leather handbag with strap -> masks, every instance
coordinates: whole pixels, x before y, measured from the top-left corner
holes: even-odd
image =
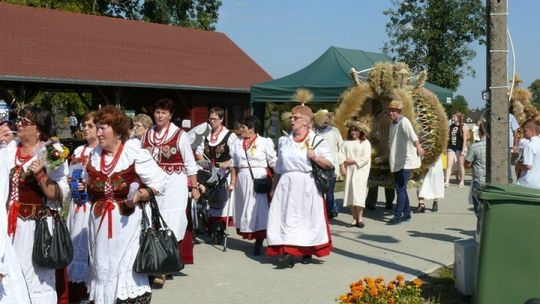
[[[51,211],[43,199],[42,210],[37,214],[41,213],[41,216],[36,218],[36,226],[34,234],[34,243],[32,253],[32,258],[35,264],[41,267],[51,269],[58,269],[63,268],[69,265],[73,258],[73,247],[71,238],[65,222],[64,220],[57,211]],[[49,214],[52,214],[54,227],[52,236],[49,230],[47,219]],[[56,183],[57,198],[59,194],[59,187]]]
[[[249,162],[248,154],[246,149],[244,149],[244,150],[250,173],[253,183],[254,187],[254,191],[257,193],[268,193],[271,191],[272,185],[272,180],[267,174],[265,177],[261,178],[254,178],[254,174],[253,174],[251,166]]]
[[[317,189],[322,193],[326,193],[330,188],[332,181],[336,179],[335,171],[334,170],[334,166],[328,169],[323,168],[313,161],[311,161],[312,169],[312,174],[314,178]],[[312,143],[312,148],[313,150],[325,139],[321,139],[318,143],[314,145],[316,136],[314,136]]]
[[[150,195],[149,202],[152,212],[152,223],[151,225],[144,206],[141,206],[142,212],[141,228],[142,227],[139,243],[140,247],[133,265],[133,272],[149,275],[162,275],[174,273],[182,270],[184,266],[181,260],[178,250],[177,240],[174,234],[169,228],[161,216],[155,197],[151,189],[147,189]]]

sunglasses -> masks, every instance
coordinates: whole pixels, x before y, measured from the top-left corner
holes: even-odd
[[[24,118],[20,118],[16,120],[16,123],[21,125],[22,126],[26,127],[28,126],[32,126],[36,125],[29,119],[25,117]]]
[[[293,121],[295,121],[303,118],[302,116],[298,116],[294,115],[293,117],[292,115],[289,119]]]

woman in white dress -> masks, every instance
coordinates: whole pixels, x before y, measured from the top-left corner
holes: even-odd
[[[444,181],[444,173],[442,163],[442,158],[443,157],[439,156],[438,160],[431,166],[423,180],[420,188],[418,194],[418,198],[419,204],[414,213],[425,213],[425,209],[426,210],[424,201],[432,199],[433,201],[432,208],[432,212],[438,212],[438,200],[444,197],[444,190],[445,186]]]
[[[193,249],[193,236],[191,228],[188,224],[187,212],[188,206],[188,191],[190,191],[193,199],[197,200],[200,195],[198,187],[188,187],[188,184],[197,186],[197,168],[192,150],[186,133],[171,122],[175,111],[174,102],[170,99],[160,99],[154,106],[154,119],[156,124],[145,133],[142,138],[142,146],[149,151],[155,160],[168,176],[168,186],[164,191],[163,195],[157,198],[157,202],[164,220],[174,233],[179,242],[178,247],[184,264],[194,264]],[[165,277],[160,275],[153,280],[155,285],[163,285]]]
[[[41,216],[41,211],[45,210],[50,232],[53,227],[53,214],[60,209],[63,198],[67,196],[69,189],[67,182],[68,167],[67,160],[55,168],[45,169],[47,165],[43,155],[47,153],[45,144],[53,133],[53,118],[50,112],[31,105],[21,112],[21,119],[17,125],[17,139],[10,144],[1,155],[8,161],[9,176],[8,219],[7,232],[11,240],[13,247],[21,265],[30,294],[32,303],[57,303],[56,276],[56,269],[49,269],[36,266],[32,259],[32,254],[36,224],[36,219]],[[46,202],[46,209],[42,209],[42,201]]]
[[[371,145],[364,135],[368,133],[367,127],[359,121],[347,121],[346,125],[348,129],[348,140],[344,141],[340,150],[341,163],[340,166],[341,173],[345,178],[345,182],[343,204],[346,207],[351,207],[351,211],[353,219],[349,227],[355,226],[362,229],[365,225],[363,221],[363,210],[365,206],[365,202],[367,193],[367,185],[369,173],[371,165]]]
[[[268,218],[268,197],[266,193],[256,193],[254,189],[253,178],[263,178],[269,175],[269,167],[274,169],[276,162],[276,154],[272,140],[258,135],[257,131],[260,127],[260,122],[258,118],[254,116],[247,116],[239,121],[242,140],[237,140],[233,149],[232,162],[233,167],[230,190],[236,189],[235,194],[235,217],[234,221],[238,234],[244,238],[249,240],[256,239],[253,253],[256,257],[262,254],[262,247],[263,241],[266,237],[266,230]]]
[[[83,122],[83,137],[88,143],[78,147],[74,150],[69,168],[70,188],[70,201],[67,224],[73,244],[73,259],[68,267],[69,295],[70,302],[78,302],[83,299],[87,298],[88,265],[89,261],[88,254],[88,222],[91,206],[86,190],[87,177],[84,168],[93,150],[98,144],[96,124],[94,120],[95,112],[90,112],[85,115]],[[78,182],[72,179],[79,178]]]
[[[312,173],[312,161],[324,168],[332,168],[332,157],[328,145],[321,136],[317,136],[311,129],[312,125],[312,110],[303,104],[293,108],[291,117],[292,131],[288,136],[283,136],[279,139],[278,148],[278,158],[276,163],[273,196],[269,211],[267,232],[268,248],[266,253],[270,256],[281,256],[278,262],[293,265],[292,256],[301,256],[304,264],[310,263],[313,254],[319,257],[329,255],[332,248],[330,233],[323,194],[317,188]]]
[[[6,231],[7,223],[7,216],[5,208],[0,208],[0,304],[23,304],[30,303],[30,299],[28,290],[21,266]],[[9,174],[8,165],[5,158],[1,157],[0,162],[0,202],[6,202],[8,197],[9,187]],[[10,142],[12,142],[14,138],[12,131],[6,124],[0,127],[0,155],[2,155]]]
[[[209,110],[209,116],[208,121],[210,125],[211,129],[210,133],[196,150],[196,159],[201,161],[206,160],[210,161],[215,167],[219,168],[218,174],[223,177],[227,175],[231,169],[231,150],[238,137],[224,126],[224,116],[225,112],[222,108],[214,107]],[[234,224],[232,211],[232,206],[234,206],[234,190],[223,205],[218,208],[211,206],[208,212],[208,225],[214,243],[223,243],[225,228]],[[227,179],[230,183],[230,174]]]
[[[89,300],[96,304],[107,303],[150,303],[151,291],[147,275],[132,272],[133,264],[139,248],[142,212],[137,203],[148,199],[150,190],[156,194],[163,192],[167,177],[147,150],[141,148],[141,142],[136,139],[129,140],[129,118],[119,109],[113,106],[105,106],[96,113],[97,134],[100,145],[95,148],[86,166],[88,177],[88,191],[93,202],[89,222],[89,246],[90,252],[89,279]]]

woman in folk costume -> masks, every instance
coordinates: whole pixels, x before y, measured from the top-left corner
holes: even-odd
[[[0,207],[0,303],[5,304],[25,304],[30,302],[29,292],[23,275],[23,271],[7,233],[6,229],[7,225],[7,216],[5,208]],[[6,202],[9,194],[9,175],[8,164],[5,158],[1,157],[0,162],[0,202]],[[7,124],[0,126],[0,154],[3,154],[8,145],[14,138],[12,131]]]
[[[252,240],[256,240],[253,254],[257,256],[262,254],[262,247],[263,241],[266,237],[266,229],[267,225],[269,204],[267,193],[256,193],[254,189],[254,183],[252,179],[263,178],[269,175],[269,167],[274,169],[276,162],[276,154],[273,141],[269,138],[259,136],[257,132],[260,127],[260,122],[257,117],[250,115],[240,120],[239,122],[242,140],[237,140],[233,149],[232,162],[233,167],[230,190],[235,189],[235,225],[237,229],[237,233],[245,239]]]
[[[231,150],[238,137],[224,126],[224,110],[219,107],[210,108],[208,121],[210,125],[211,129],[210,133],[196,150],[196,160],[209,160],[215,167],[219,168],[218,174],[222,177],[227,175],[231,169]],[[223,240],[224,232],[226,226],[233,225],[233,215],[229,214],[234,204],[234,190],[224,205],[219,208],[214,208],[211,206],[208,212],[208,227],[210,227],[210,233],[215,236],[215,240],[219,243]],[[227,176],[228,180],[230,180],[230,176]]]
[[[18,139],[9,144],[0,157],[6,158],[10,172],[9,179],[9,193],[7,202],[8,210],[8,222],[7,231],[21,265],[31,297],[32,303],[57,303],[57,297],[55,269],[48,269],[37,266],[33,263],[32,254],[34,243],[34,233],[36,226],[36,219],[44,214],[49,224],[49,230],[53,232],[53,213],[61,209],[61,204],[68,191],[67,177],[68,171],[67,161],[59,162],[59,165],[53,168],[48,164],[45,156],[47,152],[46,143],[53,133],[54,122],[51,112],[30,105],[21,112],[21,119],[17,125],[17,135]]]
[[[174,102],[170,99],[161,99],[154,105],[154,119],[156,124],[143,135],[142,144],[152,155],[157,163],[168,175],[167,187],[161,197],[157,198],[158,206],[165,221],[174,233],[179,243],[179,248],[183,263],[193,264],[193,235],[187,219],[188,205],[188,185],[194,185],[190,189],[192,198],[197,199],[200,195],[196,180],[197,168],[192,150],[186,133],[171,122],[175,112]],[[163,285],[165,277],[158,277],[154,280],[154,284]]]
[[[70,302],[77,302],[87,297],[88,265],[89,260],[88,255],[88,222],[91,206],[87,193],[86,188],[87,177],[84,168],[90,155],[95,147],[99,144],[97,136],[97,128],[94,120],[95,112],[90,112],[85,115],[83,122],[83,137],[87,143],[78,147],[74,150],[69,168],[70,192],[71,203],[69,208],[67,224],[73,244],[73,259],[68,268],[68,275],[70,296]]]
[[[302,263],[310,263],[313,254],[319,257],[328,255],[332,249],[330,233],[323,194],[318,191],[312,172],[312,161],[323,168],[332,168],[332,156],[325,140],[312,131],[312,110],[303,104],[312,98],[312,94],[308,90],[298,89],[295,99],[302,103],[292,109],[291,121],[292,125],[292,132],[287,136],[283,136],[279,139],[278,148],[278,157],[275,169],[274,189],[268,217],[267,237],[268,245],[267,254],[271,256],[281,255],[279,262],[294,265],[291,256],[302,256]]]
[[[371,163],[371,144],[365,137],[369,132],[367,126],[358,121],[347,121],[346,126],[348,129],[348,136],[347,140],[343,142],[340,154],[340,166],[341,174],[345,176],[345,182],[343,204],[346,207],[351,207],[351,211],[353,219],[349,227],[355,226],[359,228],[363,228],[364,224],[362,216],[367,194],[367,186]]]
[[[163,192],[167,176],[154,160],[148,151],[141,148],[140,140],[134,139],[129,140],[129,119],[120,109],[113,106],[105,106],[97,112],[95,117],[98,138],[100,145],[95,148],[86,166],[89,196],[92,200],[92,207],[89,222],[89,246],[90,250],[89,283],[89,300],[96,304],[105,303],[151,303],[151,290],[147,276],[132,271],[134,261],[138,252],[142,213],[137,203],[148,200],[150,190],[156,194]]]

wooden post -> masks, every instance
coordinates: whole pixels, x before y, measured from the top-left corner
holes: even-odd
[[[487,86],[489,94],[487,109],[488,109],[487,138],[487,170],[486,183],[508,184],[509,148],[509,113],[507,67],[507,58],[508,54],[507,41],[507,4],[506,0],[487,0]]]

